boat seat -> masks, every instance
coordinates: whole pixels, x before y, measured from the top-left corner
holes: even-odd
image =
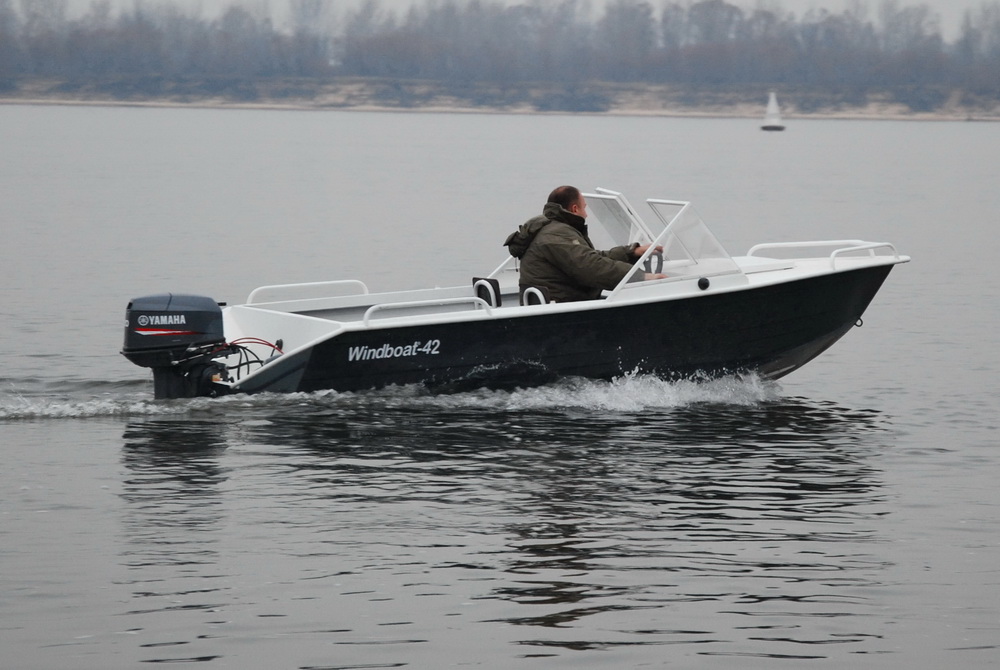
[[[520,294],[520,301],[521,305],[533,305],[546,304],[551,302],[548,290],[544,287],[539,287],[531,286],[523,289]]]
[[[502,301],[499,281],[494,278],[473,277],[473,286],[476,297],[482,299],[491,307],[500,307]]]

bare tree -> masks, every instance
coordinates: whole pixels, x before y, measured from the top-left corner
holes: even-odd
[[[0,90],[5,90],[13,87],[15,78],[24,67],[20,43],[21,27],[19,17],[13,6],[12,0],[0,0]]]
[[[604,16],[599,20],[597,34],[596,53],[602,65],[601,72],[606,78],[619,81],[631,81],[647,78],[652,55],[658,44],[652,7],[647,2],[636,0],[614,0],[606,6]]]

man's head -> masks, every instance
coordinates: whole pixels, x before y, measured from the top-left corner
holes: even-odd
[[[587,218],[587,205],[584,197],[578,188],[572,186],[564,185],[556,188],[550,194],[547,202],[558,204],[568,211],[585,219]]]

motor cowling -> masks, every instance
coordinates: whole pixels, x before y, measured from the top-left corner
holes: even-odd
[[[214,299],[204,296],[166,293],[135,298],[126,307],[124,343],[121,353],[136,365],[153,369],[155,398],[192,397],[217,394],[212,382],[226,378],[226,367],[212,359],[227,353],[221,306]]]

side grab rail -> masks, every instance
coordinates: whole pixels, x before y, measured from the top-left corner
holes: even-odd
[[[460,297],[458,298],[447,298],[406,302],[382,303],[373,305],[367,309],[363,317],[363,323],[367,328],[371,316],[376,312],[384,310],[401,309],[429,306],[434,306],[456,304],[471,304],[484,308],[488,315],[492,315],[492,309],[486,301],[477,297]]]
[[[325,286],[355,286],[361,290],[357,294],[365,295],[369,293],[367,285],[363,282],[359,280],[334,280],[330,281],[314,282],[263,286],[254,289],[247,298],[246,304],[254,304],[262,293],[269,291],[281,290],[312,289]],[[286,297],[280,301],[293,300],[298,298]],[[273,299],[266,302],[276,302]]]

